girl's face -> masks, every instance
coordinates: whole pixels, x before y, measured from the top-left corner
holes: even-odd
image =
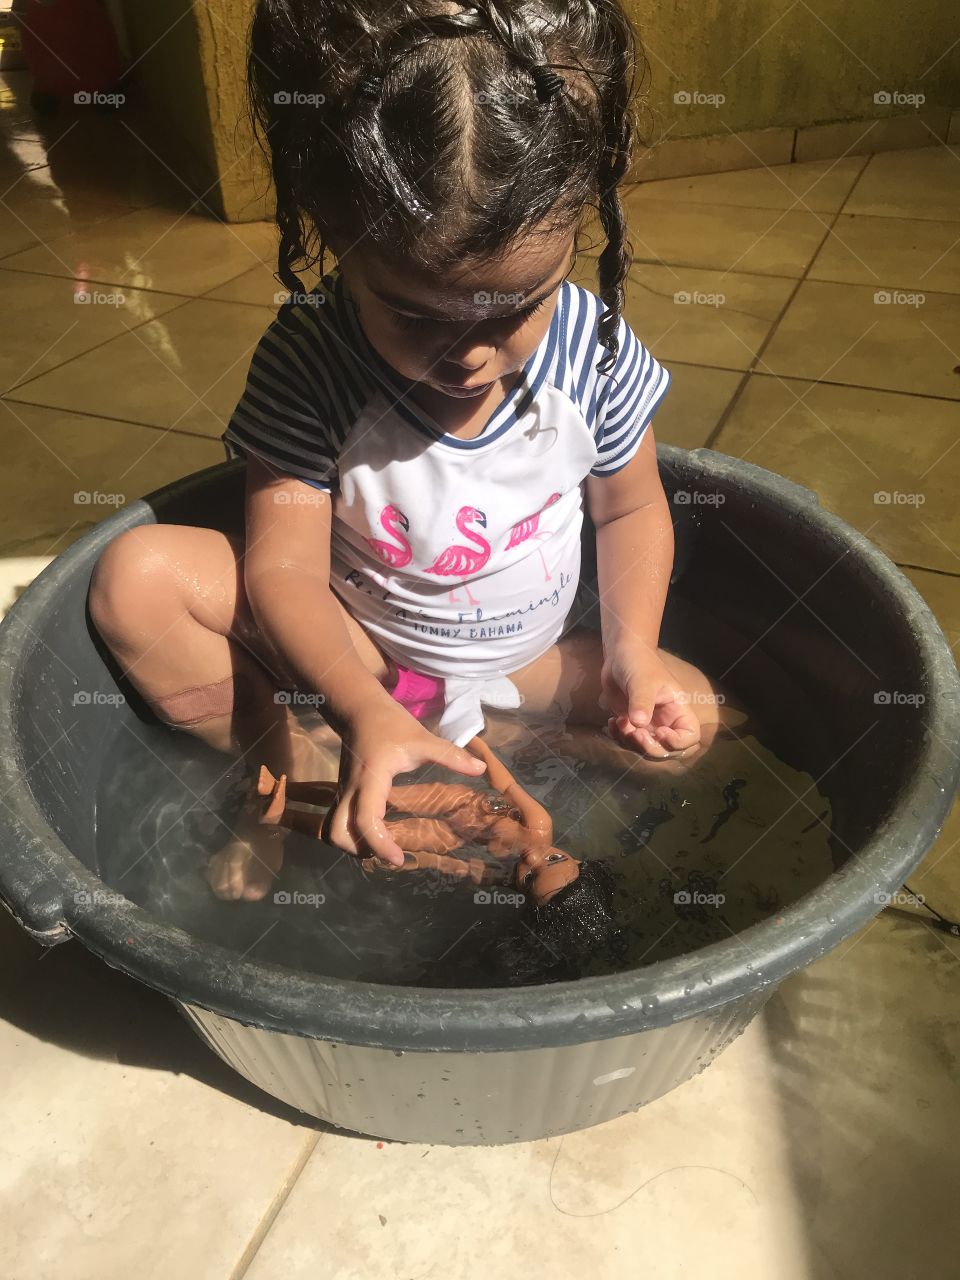
[[[574,228],[567,232],[533,236],[501,257],[462,267],[438,277],[372,256],[363,241],[345,250],[331,239],[348,290],[356,306],[367,338],[381,357],[403,377],[420,383],[428,409],[470,411],[470,405],[494,389],[494,385],[520,370],[540,344],[549,329],[560,286],[571,268],[574,248]]]

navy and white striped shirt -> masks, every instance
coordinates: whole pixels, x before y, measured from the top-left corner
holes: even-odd
[[[339,274],[325,277],[319,298],[286,302],[257,345],[243,395],[223,436],[229,454],[251,453],[279,470],[332,493],[330,586],[376,644],[401,666],[445,680],[447,703],[437,731],[462,745],[483,724],[480,703],[504,698],[505,677],[543,654],[563,633],[579,582],[583,480],[615,474],[634,457],[670,376],[620,320],[620,352],[610,375],[597,374],[596,365],[606,353],[596,338],[601,301],[583,288],[563,282],[547,334],[479,435],[465,440],[445,432],[405,396],[410,386],[370,347]]]
[[[323,277],[310,301],[286,301],[253,352],[245,390],[222,437],[230,457],[250,452],[282,470],[328,490],[337,486],[339,456],[348,433],[374,393],[384,392],[398,416],[417,429],[430,431],[422,413],[401,397],[409,384],[387,365],[367,340],[338,269]],[[597,325],[604,308],[598,296],[565,280],[560,288],[549,331],[526,365],[526,378],[493,414],[479,437],[459,443],[467,449],[490,443],[518,423],[545,387],[557,389],[590,430],[598,453],[589,474],[601,476],[615,473],[629,462],[668,387],[671,375],[642,345],[621,315],[619,326],[619,355],[613,368],[599,376],[595,367],[607,353],[597,338]]]

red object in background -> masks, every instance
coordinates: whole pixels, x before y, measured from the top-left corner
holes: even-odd
[[[104,5],[98,0],[28,0],[21,17],[23,51],[32,77],[35,92],[65,97],[80,91],[109,91],[117,84],[123,71],[122,58],[114,28]]]

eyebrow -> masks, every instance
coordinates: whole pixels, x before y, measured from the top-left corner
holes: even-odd
[[[450,322],[453,318],[448,314],[423,308],[417,303],[393,294],[388,291],[370,287],[370,291],[379,299],[395,309],[406,312],[415,317]],[[523,304],[512,311],[505,311],[488,318],[501,318],[524,311],[536,305],[550,295],[558,287],[559,281],[552,285],[541,294],[523,302]],[[545,279],[539,282],[531,292],[535,295],[550,278],[549,274]],[[487,292],[479,289],[475,292]]]

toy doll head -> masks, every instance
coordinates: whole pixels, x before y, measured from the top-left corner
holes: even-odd
[[[543,902],[531,896],[517,930],[495,940],[486,957],[495,981],[503,985],[528,985],[579,978],[588,960],[598,952],[619,958],[622,939],[614,914],[613,901],[616,879],[607,863],[597,860],[577,862],[565,855],[579,870],[561,886],[553,889]]]
[[[515,880],[517,887],[538,907],[545,907],[563,889],[576,882],[584,864],[561,849],[542,843],[531,843],[523,849],[515,870]]]

